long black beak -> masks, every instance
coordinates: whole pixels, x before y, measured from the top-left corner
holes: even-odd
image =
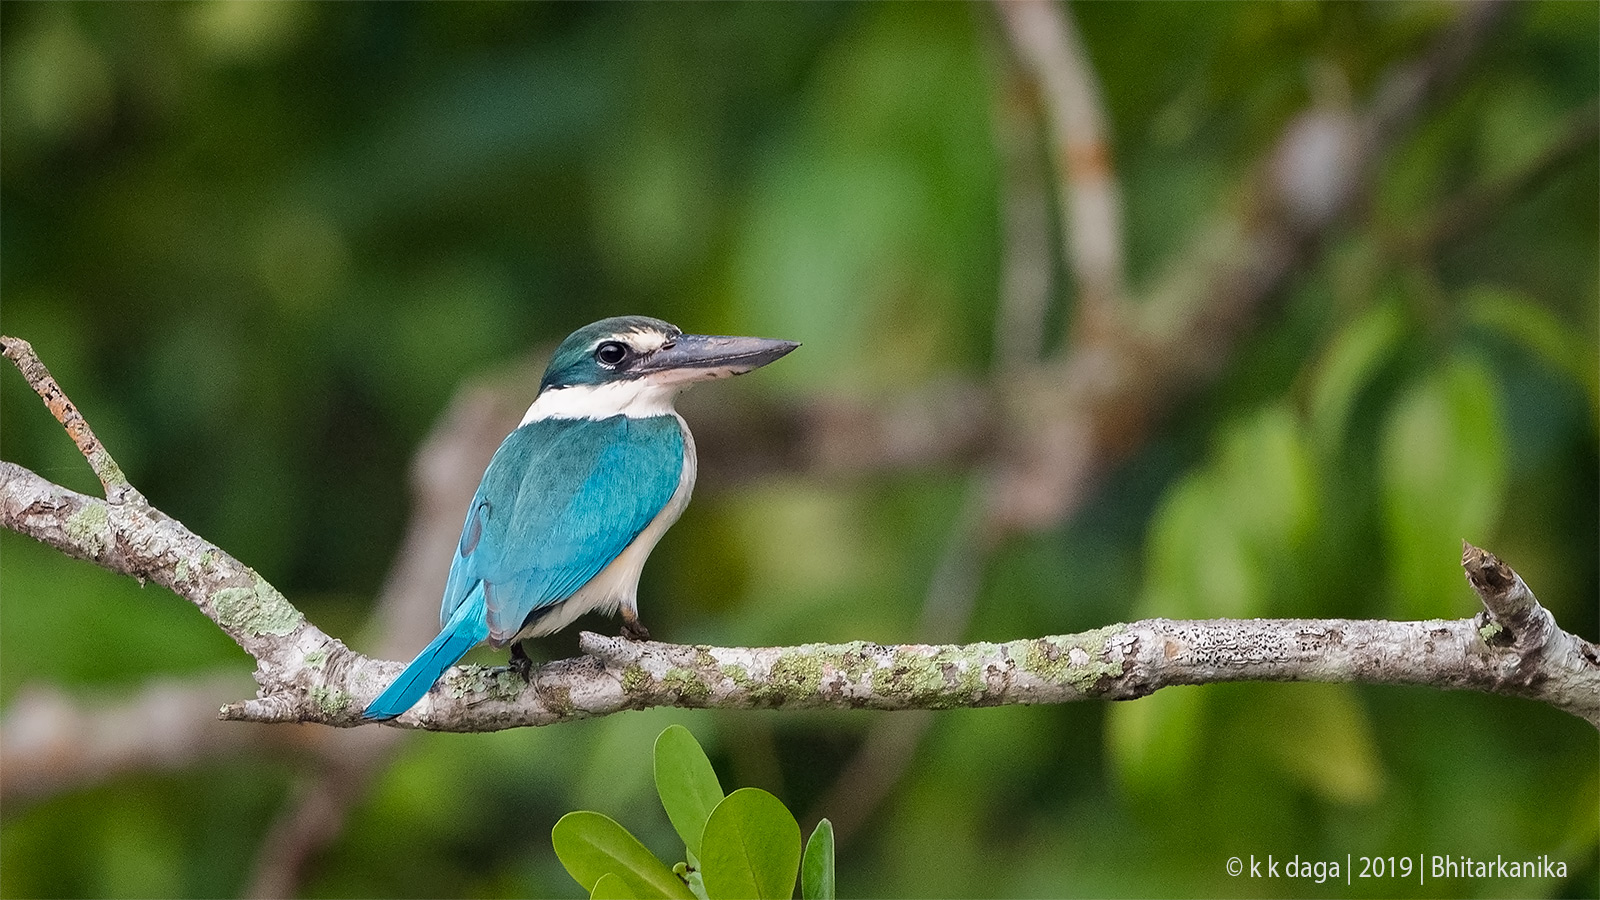
[[[693,381],[706,380],[742,374],[771,363],[799,347],[799,343],[785,340],[729,336],[679,335],[638,363],[633,371],[637,373],[674,373],[672,380]]]

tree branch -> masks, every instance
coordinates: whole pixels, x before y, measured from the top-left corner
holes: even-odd
[[[1495,213],[1511,205],[1521,196],[1531,192],[1579,155],[1592,149],[1600,138],[1600,100],[1592,99],[1568,116],[1554,140],[1519,168],[1489,183],[1475,186],[1444,202],[1411,241],[1419,250],[1431,250],[1459,239],[1492,218]]]
[[[760,648],[737,648],[638,642],[584,632],[579,643],[587,656],[547,664],[527,684],[503,667],[464,666],[447,673],[439,687],[395,724],[444,731],[481,731],[550,724],[651,707],[916,710],[1136,699],[1168,686],[1245,681],[1367,683],[1465,689],[1540,700],[1600,726],[1600,648],[1553,627],[1535,632],[1543,641],[1498,647],[1494,620],[1438,620],[1407,622],[1331,619],[1178,620],[1150,619],[1086,632],[997,643],[889,646],[863,642]],[[223,717],[237,721],[359,724],[360,708],[383,684],[361,668],[397,673],[396,662],[346,668],[344,679],[324,689],[349,699],[337,706],[289,692],[225,707]]]
[[[26,341],[0,335],[0,346],[65,428],[104,485],[109,499],[101,500],[63,488],[14,463],[0,461],[0,525],[51,545],[68,555],[94,563],[107,570],[154,582],[191,601],[257,662],[256,680],[261,689],[281,691],[295,685],[312,694],[320,690],[315,673],[323,666],[338,668],[362,658],[309,623],[301,612],[259,574],[154,507],[128,483],[116,463]]]
[[[930,709],[1139,698],[1168,685],[1254,680],[1422,684],[1538,699],[1600,726],[1600,648],[1560,630],[1516,574],[1498,560],[1469,547],[1463,562],[1487,609],[1485,621],[1222,620],[1184,621],[1154,619],[1087,632],[994,644],[885,646],[861,642],[779,648],[724,648],[637,642],[585,633],[579,639],[586,656],[547,664],[525,682],[505,667],[454,666],[416,707],[393,722],[402,727],[474,732],[552,723],[650,707]],[[57,486],[21,466],[0,461],[0,524],[112,571],[152,580],[189,599],[257,660],[258,698],[222,707],[223,719],[269,723],[311,722],[340,726],[361,725],[360,710],[402,669],[402,663],[370,660],[320,631],[259,575],[143,501],[112,504]]]

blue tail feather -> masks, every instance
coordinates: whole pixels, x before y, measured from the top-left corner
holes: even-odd
[[[362,713],[364,720],[383,721],[395,718],[413,707],[448,668],[453,665],[473,647],[488,637],[489,629],[482,607],[481,589],[459,606],[443,630]]]

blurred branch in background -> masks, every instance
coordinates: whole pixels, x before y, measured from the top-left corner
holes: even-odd
[[[701,454],[729,479],[751,480],[779,471],[799,470],[823,475],[859,477],[890,472],[971,467],[995,452],[993,435],[1001,426],[1001,387],[949,378],[870,404],[840,396],[816,396],[802,402],[740,407],[702,405],[691,395],[687,404],[695,406],[696,431],[710,435]],[[1512,203],[1523,198],[1573,158],[1600,143],[1600,113],[1593,101],[1571,116],[1561,134],[1528,163],[1492,183],[1468,189],[1444,204],[1426,229],[1404,241],[1403,253],[1430,252],[1464,239],[1489,224]],[[1049,260],[1015,250],[1027,231],[1009,227],[1006,232],[1007,283],[1018,286],[1001,291],[1002,314],[997,317],[997,354],[1009,354],[1000,371],[1028,371],[1015,361],[1015,349],[1028,341],[1002,340],[1025,331],[1012,323],[1029,322],[1038,309],[1030,305],[1008,313],[1004,307],[1010,297],[1034,303],[1032,279],[1047,275]],[[715,439],[736,429],[748,439],[743,443]],[[1025,259],[1029,274],[1011,269],[1011,263]],[[1121,448],[1123,455],[1138,448],[1136,444]]]
[[[1063,222],[1061,239],[1066,260],[1078,287],[1075,309],[1079,327],[1093,329],[1096,318],[1120,316],[1114,305],[1123,299],[1124,261],[1120,191],[1112,162],[1108,124],[1099,83],[1088,58],[1069,6],[1048,0],[997,0],[994,4],[1018,59],[1026,66],[1051,128],[1051,156],[1056,168],[1055,184]]]
[[[1166,266],[1169,274],[1138,294],[1117,321],[1088,335],[1080,334],[1039,382],[1023,387],[1012,402],[1016,448],[1005,454],[989,515],[1002,530],[1032,530],[1060,523],[1080,505],[1095,478],[1140,445],[1152,423],[1178,400],[1217,375],[1242,335],[1261,324],[1260,312],[1362,193],[1372,167],[1421,112],[1446,89],[1504,16],[1506,4],[1496,1],[1464,5],[1421,60],[1405,65],[1378,86],[1372,108],[1364,118],[1344,109],[1312,107],[1292,119],[1237,193],[1241,201],[1194,234],[1189,246]]]
[[[929,640],[930,609],[949,611],[935,620],[950,640],[964,628],[989,550],[1007,531],[1045,529],[1071,518],[1091,493],[1093,480],[1142,445],[1153,419],[1220,371],[1240,338],[1263,322],[1253,313],[1281,288],[1323,232],[1334,225],[1357,197],[1376,158],[1455,76],[1501,17],[1502,3],[1480,3],[1466,9],[1421,61],[1405,66],[1382,86],[1366,127],[1346,110],[1313,108],[1290,122],[1259,170],[1245,181],[1243,210],[1223,212],[1216,230],[1197,235],[1190,250],[1172,264],[1173,275],[1146,296],[1125,304],[1120,202],[1100,88],[1067,5],[1044,0],[998,0],[993,6],[1049,123],[1065,260],[1078,288],[1072,329],[1058,359],[1045,360],[1042,339],[1051,265],[1047,242],[1037,232],[1050,224],[1026,152],[1035,134],[1008,78],[995,106],[1007,114],[996,130],[1006,165],[1002,288],[996,313],[997,373],[990,378],[1009,431],[976,475],[985,487],[971,494],[934,576],[919,635]],[[900,781],[929,722],[919,716],[876,723],[819,808],[828,809],[840,841],[846,841]],[[967,405],[942,420],[953,423],[991,421]],[[963,429],[931,427],[926,435],[961,434]],[[1364,142],[1363,131],[1386,138]],[[867,445],[847,441],[858,455]]]
[[[971,464],[988,456],[997,461],[987,520],[999,533],[1045,529],[1071,517],[1099,475],[1141,446],[1149,427],[1162,412],[1215,377],[1243,336],[1265,323],[1258,313],[1304,263],[1320,241],[1364,196],[1373,166],[1462,70],[1465,60],[1504,19],[1508,6],[1500,0],[1463,4],[1421,60],[1397,67],[1380,87],[1366,117],[1340,108],[1312,108],[1293,118],[1229,201],[1167,266],[1167,274],[1136,295],[1104,330],[1077,329],[1056,357],[985,386],[948,379],[868,406],[842,397],[817,397],[796,406],[740,411],[771,430],[758,441],[741,445],[738,457],[717,455],[731,442],[713,439],[725,427],[712,409],[695,421],[708,433],[704,454],[726,470],[746,477],[794,467],[829,474],[854,474]],[[1006,229],[1007,284],[996,318],[996,337],[1014,337],[1035,322],[1039,274],[1048,272],[1049,259],[1034,257],[1038,247],[1013,248],[1030,230],[1014,225]],[[1578,113],[1569,130],[1527,169],[1490,189],[1501,203],[1537,182],[1539,174],[1592,144],[1593,117]],[[1440,217],[1437,240],[1455,239],[1475,220]],[[1008,220],[1032,219],[1021,197],[1007,201]],[[1022,265],[1040,266],[1028,281],[1019,271]],[[1028,191],[1008,180],[1008,198]],[[1474,216],[1491,213],[1473,199]],[[1069,180],[1070,172],[1056,171],[1053,181]],[[1005,306],[1023,304],[1013,316]]]
[[[1600,140],[1600,101],[1593,100],[1567,116],[1565,123],[1554,140],[1524,165],[1492,182],[1471,188],[1442,204],[1428,226],[1412,240],[1421,252],[1428,252],[1460,239],[1491,220],[1518,199],[1536,189],[1580,154],[1595,147]]]
[[[301,752],[316,744],[317,730],[238,728],[217,718],[215,710],[248,688],[248,678],[236,671],[181,678],[153,679],[131,694],[84,700],[49,686],[32,686],[21,692],[0,721],[0,802],[7,806],[43,799],[61,791],[82,789],[131,772],[180,770],[220,756],[268,752]]]

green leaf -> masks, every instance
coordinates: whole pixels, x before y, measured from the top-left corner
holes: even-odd
[[[1221,616],[1243,618],[1272,613],[1305,594],[1303,557],[1314,542],[1322,503],[1317,480],[1318,458],[1312,453],[1297,416],[1287,406],[1273,405],[1221,429],[1219,445],[1205,466],[1189,474],[1170,488],[1152,518],[1147,546],[1147,587],[1138,607],[1144,614],[1202,618]]]
[[[1203,689],[1188,687],[1169,687],[1136,701],[1114,704],[1107,710],[1106,740],[1118,779],[1130,791],[1146,796],[1175,795],[1196,784],[1208,722],[1208,695]]]
[[[1255,702],[1253,720],[1261,733],[1251,737],[1257,747],[1287,774],[1330,802],[1348,804],[1369,804],[1380,796],[1385,778],[1372,722],[1356,691],[1349,684],[1306,684],[1264,692]],[[1294,727],[1284,728],[1282,723],[1294,723]]]
[[[1381,305],[1371,309],[1340,330],[1318,365],[1309,401],[1309,420],[1321,450],[1332,453],[1343,443],[1353,409],[1375,375],[1394,354],[1405,333],[1405,320],[1393,305]]]
[[[1498,516],[1507,479],[1506,442],[1493,383],[1481,364],[1468,357],[1458,357],[1441,371],[1434,372],[1402,394],[1389,414],[1381,439],[1381,476],[1384,522],[1397,614],[1418,618],[1461,616],[1472,608],[1458,564],[1461,539],[1482,540]]]
[[[1546,307],[1518,293],[1491,287],[1477,287],[1468,292],[1465,304],[1468,317],[1478,326],[1497,332],[1525,347],[1539,358],[1546,366],[1582,387],[1589,402],[1591,417],[1600,422],[1600,365],[1587,329],[1574,327],[1558,318]]]
[[[822,818],[805,846],[801,874],[801,892],[803,900],[834,900],[836,895],[835,880],[835,861],[833,827],[827,818]]]
[[[1153,519],[1147,551],[1148,584],[1140,607],[1159,615],[1200,618],[1219,616],[1246,617],[1261,615],[1267,596],[1261,567],[1250,554],[1239,524],[1227,515],[1226,493],[1215,471],[1205,470],[1193,473],[1170,488]]]
[[[556,854],[570,875],[587,891],[597,890],[601,877],[610,874],[620,878],[636,898],[675,898],[679,900],[693,900],[693,895],[669,868],[623,827],[608,817],[592,811],[576,811],[563,816],[552,829],[552,841]]]
[[[1241,422],[1227,426],[1212,469],[1216,473],[1219,498],[1225,508],[1223,518],[1232,522],[1250,550],[1269,559],[1282,559],[1286,546],[1298,546],[1315,528],[1318,507],[1314,465],[1296,415],[1285,406],[1270,406]]]
[[[622,878],[612,873],[606,873],[598,879],[590,893],[591,900],[637,900],[638,895],[633,892]]]
[[[709,815],[702,838],[702,872],[708,895],[716,900],[731,900],[788,898],[792,896],[801,858],[801,838],[798,824],[782,802],[768,792],[754,788],[742,788],[725,797]]]
[[[701,854],[701,836],[710,813],[725,796],[714,770],[701,747],[691,733],[681,725],[671,725],[659,735],[654,746],[654,772],[658,794],[673,826],[684,842],[691,861],[697,861]]]

